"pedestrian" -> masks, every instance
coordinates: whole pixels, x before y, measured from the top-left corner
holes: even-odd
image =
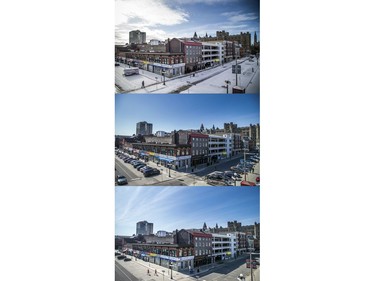
[[[150,275],[150,272],[148,268],[147,270],[147,274]]]
[[[157,273],[157,269],[155,269],[155,271],[154,275],[158,276]]]
[[[142,88],[144,88],[144,81],[142,81]]]

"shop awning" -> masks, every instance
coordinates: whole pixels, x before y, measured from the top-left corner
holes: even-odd
[[[158,157],[160,160],[169,162],[173,162],[174,160],[167,158],[162,157]]]

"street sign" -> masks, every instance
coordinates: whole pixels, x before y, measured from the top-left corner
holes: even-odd
[[[236,65],[232,65],[232,74],[241,74],[241,65]],[[237,68],[235,67],[237,66]],[[237,71],[235,70],[237,69]]]

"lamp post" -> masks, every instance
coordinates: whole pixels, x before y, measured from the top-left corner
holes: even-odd
[[[164,274],[165,270],[162,270],[163,276],[163,281],[164,281]]]
[[[169,177],[171,177],[170,172],[170,170],[171,164],[168,164],[169,172]]]
[[[237,55],[236,58],[236,72],[235,70],[236,74],[236,86],[238,86],[238,74],[237,61]]]
[[[162,72],[163,80],[163,85],[165,85],[165,71],[163,68]]]
[[[172,270],[173,270],[172,267],[172,262],[170,262],[171,278],[173,281]]]
[[[223,81],[227,84],[226,85],[227,95],[229,93],[228,89],[229,85],[230,84],[232,83],[228,80]]]
[[[244,169],[244,173],[245,177],[244,179],[246,182],[246,173],[247,175],[246,168],[246,149],[248,152],[249,149],[244,148],[244,164],[243,165]]]
[[[251,281],[253,281],[253,272],[252,257],[252,253],[250,250],[250,264],[251,272],[250,273],[251,277]]]

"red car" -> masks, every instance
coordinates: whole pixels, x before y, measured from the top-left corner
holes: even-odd
[[[246,181],[241,181],[241,184],[239,185],[244,186],[256,186],[256,184],[252,182]]]

